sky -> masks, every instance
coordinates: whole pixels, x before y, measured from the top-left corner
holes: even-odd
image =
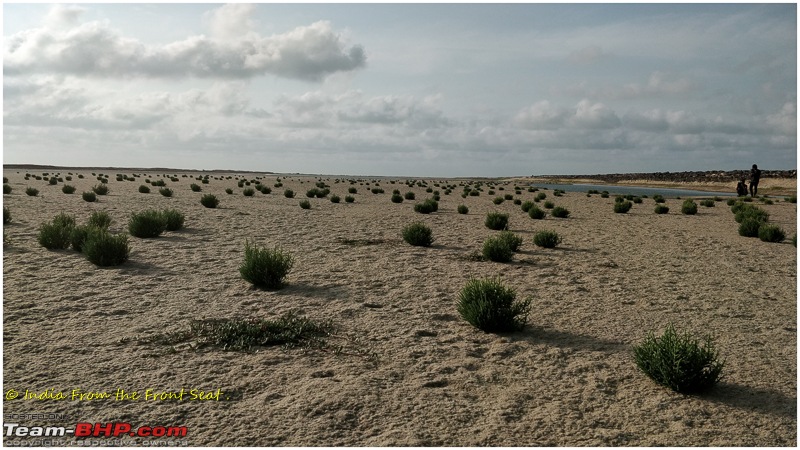
[[[3,3],[3,160],[5,164],[243,170],[340,175],[442,177],[481,177],[748,169],[753,163],[766,170],[794,170],[797,163],[797,4],[50,4]]]

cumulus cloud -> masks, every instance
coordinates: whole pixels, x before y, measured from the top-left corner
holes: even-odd
[[[249,30],[252,5],[227,5],[213,11],[211,22],[213,37],[194,36],[164,45],[147,45],[135,39],[128,38],[105,23],[94,21],[63,29],[48,26],[19,32],[7,38],[4,49],[4,74],[9,75],[43,73],[55,73],[100,77],[121,76],[246,78],[270,74],[283,77],[317,82],[334,73],[352,71],[366,66],[366,54],[360,45],[347,47],[341,34],[335,31],[329,22],[321,21],[272,36],[262,36]],[[67,12],[62,9],[50,14],[55,17],[77,17],[78,11]],[[64,24],[64,19],[52,20]]]
[[[645,82],[637,82],[621,85],[592,85],[584,81],[573,85],[553,89],[554,94],[565,94],[573,96],[596,99],[600,98],[608,100],[631,100],[651,98],[661,98],[688,95],[697,91],[700,87],[698,83],[688,78],[665,73],[658,71],[654,71]]]
[[[611,129],[619,127],[621,123],[615,112],[601,103],[593,103],[588,100],[582,100],[573,108],[569,109],[552,105],[547,100],[536,103],[530,107],[522,110],[515,116],[514,123],[519,127],[536,130],[546,130],[566,128],[585,129]]]

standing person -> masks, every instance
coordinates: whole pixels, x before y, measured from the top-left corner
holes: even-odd
[[[756,164],[753,164],[752,168],[750,172],[750,184],[749,189],[751,197],[756,197],[757,193],[758,184],[760,179],[761,173]]]

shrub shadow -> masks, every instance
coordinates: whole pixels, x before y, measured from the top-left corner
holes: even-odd
[[[796,418],[797,410],[797,398],[785,395],[772,389],[762,389],[735,383],[730,383],[722,380],[711,391],[700,398],[744,410],[756,411],[762,413],[789,418]]]
[[[518,333],[510,334],[507,337],[513,341],[517,340],[532,343],[543,343],[557,347],[604,352],[616,353],[630,350],[630,345],[624,342],[605,339],[562,331],[528,326]]]

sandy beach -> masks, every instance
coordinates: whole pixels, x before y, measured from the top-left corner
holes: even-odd
[[[522,181],[500,180],[477,196],[460,197],[465,179],[426,180],[427,186],[442,193],[438,212],[425,216],[414,212],[413,204],[433,195],[398,178],[259,175],[272,192],[245,197],[236,179],[254,180],[258,175],[212,172],[206,185],[195,179],[199,172],[100,171],[109,176],[110,193],[89,204],[80,195],[99,182],[90,170],[44,170],[73,176],[74,195],[24,174],[42,175],[42,170],[3,170],[13,191],[2,199],[13,220],[3,228],[4,414],[64,414],[55,420],[21,420],[19,424],[68,426],[78,422],[128,422],[135,426],[186,426],[185,444],[196,446],[797,446],[797,259],[791,239],[797,232],[797,206],[776,195],[772,206],[757,202],[788,235],[782,244],[739,236],[731,209],[722,201],[691,216],[680,214],[681,200],[668,199],[669,214],[657,215],[651,198],[624,214],[613,213],[614,199],[574,192],[546,198],[572,212],[567,219],[533,220],[510,200],[496,206],[491,199],[508,194],[524,201],[535,198]],[[332,322],[337,329],[329,340],[342,351],[271,347],[245,352],[165,346],[146,340],[158,334],[185,330],[192,319],[246,317],[273,318],[289,312]],[[39,226],[63,211],[83,224],[93,211],[106,211],[112,216],[111,232],[126,232],[131,213],[173,207],[187,216],[184,229],[151,239],[131,238],[130,260],[120,266],[101,269],[73,250],[50,251],[36,243]],[[722,382],[706,395],[684,396],[657,385],[636,369],[631,350],[652,331],[659,333],[670,323],[700,336],[712,335],[725,362]],[[517,333],[489,334],[471,327],[456,312],[459,292],[469,279],[496,276],[534,304],[526,329]],[[239,275],[246,241],[287,249],[296,259],[283,290],[256,290]],[[472,256],[494,232],[483,225],[487,212],[510,213],[510,229],[525,239],[520,252],[507,264],[476,260]],[[116,400],[116,392],[181,392],[219,393],[219,399]],[[418,220],[431,227],[436,240],[431,248],[412,247],[401,239],[401,228]],[[338,196],[354,195],[353,204],[313,198],[308,211],[298,205],[320,179]],[[540,249],[532,243],[534,232],[554,229],[564,240],[556,249]],[[137,192],[146,178],[166,181],[174,196]],[[25,392],[64,392],[66,399],[22,400]],[[110,398],[73,400],[72,391],[110,393]],[[219,208],[207,210],[198,199],[207,192],[218,196]],[[390,202],[392,190],[415,193],[416,201]],[[116,181],[115,174],[136,175],[136,181]],[[24,194],[28,185],[40,190],[36,198]],[[282,195],[287,187],[298,194],[293,199]],[[462,203],[470,209],[465,216],[455,210]],[[201,184],[202,192],[191,192],[191,183]],[[11,389],[22,397],[8,400]],[[385,192],[373,195],[377,182]]]

